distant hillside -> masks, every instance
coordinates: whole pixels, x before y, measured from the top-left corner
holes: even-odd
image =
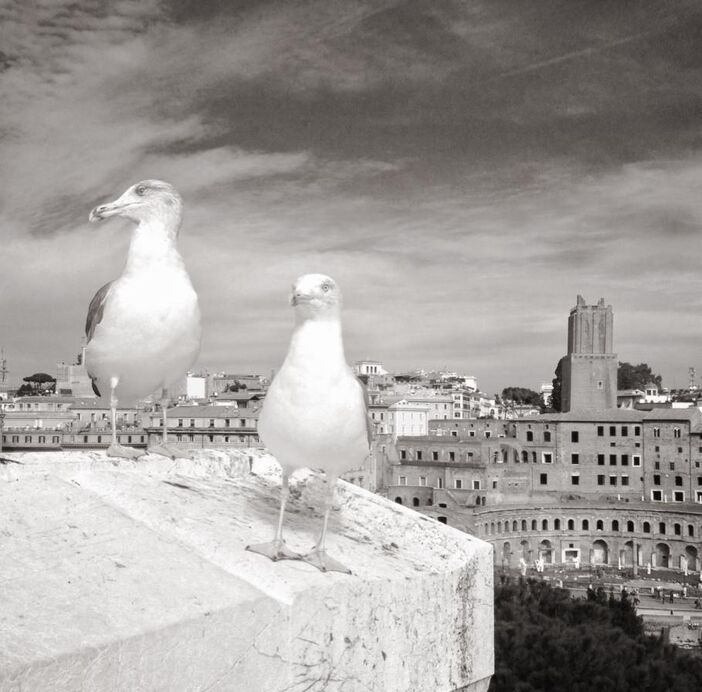
[[[642,620],[637,617],[629,598],[609,597],[602,590],[586,599],[572,599],[568,593],[537,580],[505,580],[496,586],[495,600],[496,640],[495,662],[496,670],[489,688],[490,692],[697,692],[702,689],[702,658],[663,643],[661,638],[644,636]]]

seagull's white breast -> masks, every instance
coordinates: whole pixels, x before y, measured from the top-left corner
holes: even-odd
[[[307,467],[321,469],[336,475],[362,464],[368,453],[365,403],[362,388],[344,360],[342,347],[332,339],[325,345],[323,336],[316,332],[307,339],[300,339],[290,352],[268,391],[259,420],[259,433],[265,445],[282,465],[289,468]]]
[[[86,359],[90,372],[97,377],[102,395],[109,395],[110,378],[119,377],[118,397],[143,397],[163,386],[167,386],[185,373],[194,363],[199,351],[201,335],[200,314],[197,296],[183,267],[163,263],[154,265],[148,270],[124,275],[112,284],[102,318],[86,350]]]

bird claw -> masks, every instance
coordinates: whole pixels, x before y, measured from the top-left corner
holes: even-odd
[[[309,553],[300,557],[301,560],[317,568],[322,572],[335,571],[347,574],[352,574],[351,570],[341,563],[327,554],[325,550],[319,550],[315,548]]]
[[[267,543],[247,545],[245,550],[266,556],[273,561],[286,560],[298,560],[303,559],[301,555],[291,550],[283,540],[274,540]]]
[[[130,447],[118,444],[111,444],[107,449],[106,453],[108,457],[124,458],[126,459],[135,460],[144,455],[145,451]]]

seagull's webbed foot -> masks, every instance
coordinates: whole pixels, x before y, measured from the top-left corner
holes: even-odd
[[[326,550],[320,550],[316,548],[309,553],[301,556],[301,560],[316,567],[322,572],[335,571],[347,574],[352,574],[351,570],[341,563],[327,554]]]
[[[130,459],[137,459],[145,454],[144,450],[129,447],[119,444],[111,444],[106,451],[108,457],[112,457]]]
[[[273,561],[284,560],[298,560],[303,559],[301,555],[291,550],[287,545],[283,539],[279,540],[275,539],[267,543],[255,544],[246,546],[246,550],[266,556]]]
[[[183,450],[177,448],[166,443],[162,443],[150,446],[146,449],[149,454],[156,454],[170,458],[174,460],[177,458],[187,458],[183,451]]]

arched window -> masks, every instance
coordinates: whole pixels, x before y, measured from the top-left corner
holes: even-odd
[[[531,522],[531,529],[532,531],[536,531],[537,529],[537,523],[536,519],[533,519]]]
[[[694,537],[692,536],[696,535],[694,533],[694,527],[692,524],[688,524],[687,530],[688,532],[688,536]]]
[[[643,524],[643,532],[646,533],[651,533],[651,526],[649,522],[645,521]]]
[[[666,532],[666,526],[665,522],[659,522],[659,527],[658,532],[661,534],[665,534]]]
[[[521,524],[521,530],[523,531],[527,531],[527,521],[524,519],[522,519]]]
[[[589,530],[589,520],[587,519],[583,519],[582,522],[582,530],[585,531]]]
[[[517,532],[518,528],[518,523],[515,519],[512,523],[512,530],[513,532]]]
[[[494,535],[495,531],[495,526],[494,522],[491,522],[490,525],[490,535]]]
[[[536,463],[537,461],[537,454],[534,450],[534,452],[532,452],[532,463]]]
[[[480,504],[481,499],[480,496],[476,496],[476,500],[475,503],[478,507]]]
[[[427,506],[432,506],[433,504],[433,500],[431,497],[427,499]]]
[[[447,524],[447,517],[443,516],[438,516],[437,519],[440,523],[445,524]]]
[[[596,530],[604,530],[604,527],[603,520],[597,520],[596,526]]]
[[[399,504],[403,504],[402,498],[400,497],[396,497],[395,500],[395,502]]]
[[[613,520],[612,523],[612,531],[619,531],[619,521],[617,520]]]
[[[542,530],[547,531],[548,529],[548,521],[547,519],[543,519],[542,522]]]
[[[528,452],[526,451],[522,451],[522,462],[527,463],[528,461]]]
[[[677,537],[682,535],[682,525],[679,523],[675,523],[674,526],[674,533]]]
[[[497,522],[497,532],[498,534],[502,533],[502,522]]]
[[[567,523],[567,527],[569,531],[573,531],[575,527],[575,523],[573,519],[569,519]]]
[[[561,522],[560,519],[556,518],[555,520],[554,518],[554,530],[560,530],[561,526]]]
[[[630,520],[628,521],[627,522],[627,531],[630,532],[634,532],[635,530],[634,522]]]

